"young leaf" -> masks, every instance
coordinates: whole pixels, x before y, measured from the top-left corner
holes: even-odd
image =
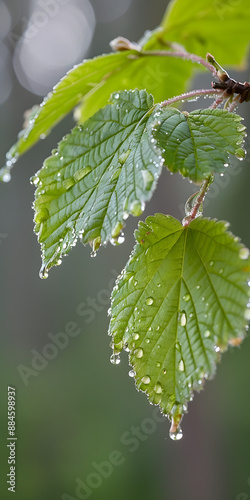
[[[180,111],[174,108],[166,108],[156,126],[153,134],[160,148],[164,151],[163,155],[166,165],[171,171],[175,172],[179,171],[183,176],[188,177],[195,182],[199,182],[206,178],[214,172],[224,172],[229,158],[229,153],[238,157],[243,158],[245,154],[244,150],[241,148],[244,138],[246,127],[239,122],[243,119],[238,115],[225,110],[215,109],[195,110],[189,113]]]
[[[193,390],[201,388],[205,379],[213,376],[220,351],[224,351],[230,343],[237,346],[245,336],[246,323],[250,318],[250,311],[247,307],[249,292],[247,281],[250,277],[250,266],[249,251],[227,230],[228,224],[207,219],[198,218],[184,228],[179,221],[169,216],[159,214],[146,218],[146,223],[139,223],[139,228],[135,234],[137,243],[125,268],[118,280],[112,294],[110,333],[113,338],[114,357],[124,348],[130,351],[129,360],[137,386],[141,391],[146,392],[150,401],[159,405],[163,413],[173,417],[172,433],[176,436],[177,427],[188,401],[192,400]]]
[[[36,175],[33,181],[38,187],[35,198],[35,213],[36,231],[42,247],[43,265],[43,275],[47,276],[48,269],[61,262],[62,255],[67,253],[80,235],[82,243],[90,243],[94,252],[109,240],[115,244],[122,242],[123,238],[120,234],[129,213],[138,216],[143,212],[145,202],[151,198],[161,171],[163,161],[151,135],[152,122],[156,121],[153,104],[153,97],[145,91],[133,91],[116,93],[111,98],[111,103],[97,113],[82,126],[77,127],[59,144],[58,151],[46,160],[44,166]]]
[[[119,71],[127,59],[127,55],[123,53],[117,53],[97,57],[91,60],[86,60],[68,72],[64,78],[56,85],[51,93],[49,93],[35,113],[32,113],[28,125],[21,133],[18,142],[12,147],[7,155],[8,162],[11,162],[13,158],[16,159],[22,154],[29,149],[39,140],[41,136],[48,134],[53,126],[54,126],[79,103],[83,96],[91,91],[95,85],[99,84],[115,71]]]
[[[185,89],[192,70],[192,63],[184,61],[152,56],[141,56],[131,51],[125,51],[118,53],[105,55],[86,61],[72,69],[54,88],[43,101],[40,107],[32,114],[27,127],[19,135],[19,139],[7,154],[7,162],[6,167],[0,170],[0,179],[4,180],[4,175],[9,178],[9,172],[18,157],[27,151],[42,137],[48,135],[53,127],[81,101],[81,104],[76,111],[75,117],[80,124],[101,108],[107,104],[111,93],[119,89],[145,89],[154,95],[156,102],[161,101],[178,93],[182,93]]]
[[[230,65],[241,64],[245,61],[249,44],[250,4],[248,0],[235,1],[221,0],[200,0],[196,2],[192,0],[173,0],[169,5],[161,25],[164,31],[158,35],[159,44],[163,47],[165,42],[178,42],[184,45],[186,50],[205,57],[207,52],[212,53],[218,61],[223,61],[223,65]],[[155,46],[150,46],[151,50]]]
[[[120,68],[119,72],[114,73],[111,78],[106,79],[100,86],[96,86],[87,96],[76,110],[75,118],[82,123],[99,109],[106,105],[112,92],[118,89],[123,90],[135,88],[145,90],[153,95],[155,102],[160,102],[174,95],[178,95],[185,91],[192,73],[194,65],[190,62],[172,58],[152,56],[138,56],[137,60],[130,60],[130,64],[125,64]]]

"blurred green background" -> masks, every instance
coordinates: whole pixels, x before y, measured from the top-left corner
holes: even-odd
[[[33,231],[32,203],[34,191],[28,180],[41,166],[44,159],[62,136],[73,126],[73,118],[67,117],[46,140],[40,143],[21,159],[15,169],[10,184],[0,185],[1,321],[1,402],[0,413],[1,435],[1,498],[8,498],[12,493],[7,492],[7,386],[16,387],[17,423],[16,500],[29,500],[90,498],[94,500],[116,498],[123,500],[181,499],[192,500],[250,500],[250,397],[250,339],[246,339],[241,348],[230,349],[224,356],[214,381],[206,383],[204,392],[196,394],[182,425],[184,436],[180,442],[173,442],[168,438],[169,424],[148,403],[145,395],[137,393],[132,379],[128,377],[129,366],[125,352],[118,367],[109,363],[110,354],[107,312],[112,281],[125,265],[134,242],[133,231],[139,221],[131,217],[127,222],[125,243],[117,248],[101,249],[95,259],[90,259],[90,249],[78,244],[60,268],[52,270],[48,280],[42,282],[38,276],[40,265],[40,250]],[[150,2],[143,0],[51,0],[51,11],[46,11],[43,1],[23,0],[0,0],[0,160],[3,165],[6,151],[15,141],[22,124],[24,111],[40,101],[42,97],[72,65],[100,53],[109,51],[108,41],[120,34],[137,41],[145,30],[153,28],[159,23],[166,7],[166,0]],[[243,162],[235,161],[225,177],[216,179],[205,205],[205,215],[227,220],[231,223],[231,230],[250,247],[249,216],[249,157]],[[196,189],[177,175],[172,177],[164,170],[157,192],[140,219],[156,212],[168,213],[181,220],[185,200]],[[70,338],[67,346],[49,351],[50,335],[62,334],[73,323],[77,335]],[[32,368],[32,349],[41,354],[45,350],[52,358],[36,372],[26,372]],[[119,465],[105,465],[103,470],[107,477],[100,480],[95,465],[114,459],[114,450],[119,450]],[[210,86],[210,75],[204,74],[195,78],[193,87]],[[248,104],[243,104],[241,111],[248,126]],[[243,81],[249,79],[249,73],[230,73]],[[76,489],[79,482],[90,487],[77,495]]]

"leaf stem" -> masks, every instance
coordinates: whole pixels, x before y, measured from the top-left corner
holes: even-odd
[[[200,89],[181,94],[182,95],[176,96],[165,101],[161,102],[161,106],[167,106],[171,105],[176,102],[184,100],[198,97],[204,95],[202,96],[207,96],[217,94],[217,95],[221,93],[221,90],[211,88],[213,89]]]
[[[191,221],[195,219],[196,218],[199,211],[200,207],[203,202],[210,184],[211,184],[212,180],[213,180],[213,176],[212,175],[205,179],[201,186],[201,188],[198,196],[197,197],[196,202],[192,209],[191,214],[184,218],[183,225],[185,227],[189,225]]]
[[[149,56],[171,57],[180,58],[185,60],[189,60],[195,63],[201,64],[213,74],[215,77],[217,73],[215,67],[207,61],[201,57],[195,54],[190,53],[183,51],[151,51],[145,51],[141,50],[140,55]]]

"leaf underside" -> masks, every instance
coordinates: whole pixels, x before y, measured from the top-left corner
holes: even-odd
[[[186,410],[186,404],[193,398],[193,391],[201,388],[205,379],[213,377],[220,352],[227,349],[228,344],[237,345],[244,339],[249,310],[245,308],[248,302],[249,292],[247,281],[250,276],[250,266],[249,251],[227,230],[228,224],[207,219],[198,218],[184,228],[177,219],[160,214],[147,218],[145,223],[139,223],[139,228],[135,234],[137,243],[125,268],[118,280],[112,293],[110,330],[115,356],[124,348],[129,351],[129,362],[132,367],[137,388],[146,393],[151,402],[159,405],[164,414],[170,415],[177,411],[180,417]]]
[[[110,240],[115,244],[122,241],[120,233],[129,214],[137,216],[143,212],[145,202],[151,198],[162,168],[162,160],[151,134],[151,121],[155,121],[153,110],[153,98],[144,91],[131,91],[113,95],[110,104],[98,112],[83,125],[77,127],[60,143],[57,151],[45,161],[43,168],[38,172],[33,180],[37,187],[34,206],[35,212],[36,231],[42,247],[43,269],[45,274],[52,265],[60,264],[62,255],[67,254],[79,236],[83,243],[90,243],[95,252],[101,244],[105,244]]]
[[[166,166],[173,172],[180,172],[183,176],[188,177],[195,182],[199,182],[206,178],[214,172],[224,172],[229,159],[229,153],[238,157],[244,158],[245,152],[241,147],[243,143],[245,134],[245,127],[240,123],[242,119],[239,115],[220,109],[210,110],[212,109],[196,110],[189,113],[181,112],[174,108],[167,108],[163,113],[159,122],[155,127],[154,137],[155,137],[164,157]]]

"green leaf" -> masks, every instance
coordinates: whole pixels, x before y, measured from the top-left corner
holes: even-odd
[[[5,174],[9,179],[9,172],[19,156],[27,151],[42,137],[48,135],[53,127],[81,101],[81,104],[76,111],[75,115],[78,122],[82,123],[98,110],[107,104],[111,93],[119,89],[144,89],[153,94],[156,102],[164,100],[169,97],[184,91],[192,69],[192,63],[187,61],[175,60],[163,57],[147,56],[141,56],[131,50],[118,53],[105,55],[86,61],[72,69],[54,88],[43,101],[41,105],[32,115],[27,127],[19,135],[19,139],[6,155],[7,159],[6,167],[0,170],[0,180]]]
[[[82,126],[75,127],[71,133],[60,143],[57,151],[45,161],[43,167],[32,180],[37,187],[35,199],[35,213],[36,231],[42,247],[43,267],[42,271],[43,277],[47,277],[48,269],[54,265],[60,264],[62,255],[67,253],[80,236],[83,243],[91,243],[94,254],[101,244],[105,245],[109,239],[114,244],[120,244],[124,238],[120,234],[124,225],[124,221],[130,213],[137,217],[142,213],[145,204],[151,197],[162,169],[162,160],[151,134],[152,124],[156,119],[153,104],[153,97],[144,91],[133,91],[116,93],[111,98],[111,103],[99,111]]]
[[[186,410],[186,404],[193,398],[193,391],[201,388],[205,379],[213,376],[220,351],[224,351],[230,343],[235,346],[244,339],[247,321],[250,317],[250,311],[247,307],[249,294],[247,282],[250,276],[250,266],[249,251],[227,229],[228,223],[198,218],[185,227],[177,220],[169,216],[158,214],[146,219],[146,223],[139,223],[139,228],[136,232],[137,243],[127,264],[112,292],[110,332],[112,336],[114,354],[112,360],[116,363],[118,354],[124,348],[130,352],[129,360],[138,389],[146,393],[151,402],[159,405],[162,412],[173,418],[171,434],[174,439],[180,437],[178,426],[182,415]]]
[[[15,159],[29,149],[43,136],[48,134],[53,126],[55,125],[78,104],[84,95],[89,93],[97,84],[101,85],[103,80],[114,72],[119,70],[127,60],[127,54],[123,53],[117,53],[97,57],[91,60],[87,60],[70,70],[66,75],[54,88],[48,95],[36,111],[35,116],[33,112],[26,128],[21,132],[19,140],[11,149],[7,155],[7,158],[10,162],[14,157]]]
[[[212,53],[217,60],[222,63],[222,66],[229,65],[236,65],[246,63],[247,51],[249,44],[250,4],[248,0],[235,1],[221,0],[200,0],[196,2],[192,0],[174,0],[169,5],[161,25],[164,30],[163,33],[158,35],[158,46],[170,41],[174,42],[178,42],[184,45],[186,50],[205,57],[207,52]],[[154,49],[154,45],[149,49]]]
[[[229,159],[228,155],[229,153],[243,159],[245,153],[241,146],[243,144],[246,128],[240,123],[242,119],[239,115],[223,110],[215,109],[195,110],[189,113],[180,111],[174,108],[166,108],[162,114],[153,134],[156,139],[159,146],[163,152],[166,166],[173,172],[179,171],[183,176],[188,177],[195,182],[199,182],[206,178],[214,172],[224,172]]]
[[[129,64],[124,64],[119,72],[114,73],[110,78],[103,82],[101,86],[97,86],[83,99],[83,103],[77,108],[75,117],[81,124],[99,109],[106,105],[111,93],[118,89],[122,90],[131,89],[144,89],[153,95],[155,102],[160,102],[174,95],[180,94],[186,90],[193,68],[193,63],[186,61],[165,57],[151,56],[139,56],[138,54],[137,59],[129,60]]]

